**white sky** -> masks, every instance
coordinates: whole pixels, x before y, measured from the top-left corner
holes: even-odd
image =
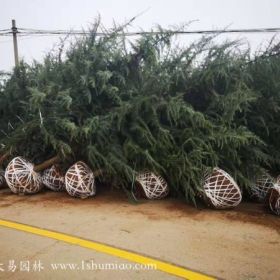
[[[43,29],[77,29],[86,28],[94,19],[98,13],[101,15],[102,23],[107,27],[112,26],[113,19],[118,23],[122,23],[143,11],[148,10],[134,21],[133,25],[136,30],[140,29],[148,30],[158,24],[166,27],[194,20],[199,20],[190,26],[190,30],[223,28],[230,25],[230,28],[249,28],[280,27],[280,0],[174,0],[170,1],[162,0],[137,0],[139,1],[119,0],[112,1],[106,0],[0,0],[0,29],[11,28],[11,20],[15,19],[18,27],[24,28]],[[36,38],[19,38],[18,42],[20,58],[24,58],[29,63],[32,59],[41,60],[46,53],[58,42],[58,37],[42,37]],[[0,37],[0,70],[10,71],[14,64],[12,37]],[[251,34],[233,35],[227,34],[226,37],[231,39],[242,38],[246,38],[254,48],[263,42],[271,38],[272,34]],[[190,41],[198,37],[185,36],[180,40],[185,41]]]

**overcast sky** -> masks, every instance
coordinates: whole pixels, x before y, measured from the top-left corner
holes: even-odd
[[[170,1],[162,0],[140,0],[136,1],[128,0],[117,0],[113,1],[105,0],[0,0],[0,29],[10,28],[12,19],[16,20],[17,26],[22,28],[45,29],[77,29],[86,28],[96,17],[98,13],[101,15],[102,21],[106,27],[110,27],[114,19],[118,23],[122,23],[143,11],[146,10],[144,14],[137,18],[133,24],[135,29],[140,29],[148,30],[157,24],[166,27],[194,20],[198,20],[189,27],[190,30],[223,28],[230,25],[230,28],[247,28],[280,27],[280,0],[174,0]],[[20,57],[29,62],[33,59],[40,60],[54,45],[58,41],[58,37],[42,37],[36,38],[33,37],[29,38],[19,38],[18,44]],[[14,64],[12,37],[0,37],[0,70],[10,71]],[[231,39],[241,38],[245,38],[251,43],[254,48],[261,43],[271,38],[272,34],[244,34],[240,35],[225,35]],[[195,38],[185,36],[183,40],[192,40]]]

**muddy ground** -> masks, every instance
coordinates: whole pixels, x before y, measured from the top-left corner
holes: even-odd
[[[253,203],[243,203],[234,210],[228,211],[218,211],[202,208],[197,209],[178,200],[168,199],[161,201],[142,201],[136,204],[131,203],[123,194],[110,191],[103,191],[94,198],[83,200],[72,198],[65,193],[43,192],[39,194],[27,196],[16,196],[7,189],[0,191],[0,219],[5,219],[74,235],[125,249],[156,258],[224,279],[280,279],[280,221],[279,217],[272,215],[259,204]],[[125,261],[86,249],[26,233],[0,227],[0,279],[78,279],[135,279],[173,279],[177,278],[158,271],[106,271],[102,270],[94,271],[53,271],[50,267],[50,263],[92,261],[99,263],[113,262],[125,263]],[[42,261],[45,267],[44,271],[38,272],[14,271],[1,271],[1,267],[5,268],[10,260],[14,260],[18,265],[21,260]]]

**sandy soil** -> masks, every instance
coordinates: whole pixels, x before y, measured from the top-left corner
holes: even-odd
[[[237,209],[229,211],[216,211],[209,209],[197,209],[173,198],[162,201],[143,201],[137,204],[130,203],[123,194],[112,192],[104,192],[91,199],[81,200],[69,197],[66,193],[43,192],[39,194],[28,196],[19,196],[11,194],[9,190],[1,190],[0,195],[0,218],[7,219],[70,234],[137,252],[224,279],[280,279],[280,219],[264,210],[261,205],[253,203],[242,203]],[[29,259],[34,260],[42,260],[46,267],[53,262],[77,262],[93,260],[97,263],[114,262],[125,263],[125,261],[75,246],[68,245],[57,241],[0,227],[0,264],[13,260],[17,261]],[[175,279],[175,277],[156,271],[85,271],[63,271],[55,272],[50,269],[46,269],[40,273],[14,272],[0,272],[0,279],[74,279],[78,277],[83,279]]]

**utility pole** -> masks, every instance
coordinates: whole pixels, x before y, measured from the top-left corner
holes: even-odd
[[[18,31],[16,26],[16,22],[13,18],[12,23],[12,30],[13,38],[14,52],[15,66],[18,66],[19,63],[18,52],[17,35]]]

